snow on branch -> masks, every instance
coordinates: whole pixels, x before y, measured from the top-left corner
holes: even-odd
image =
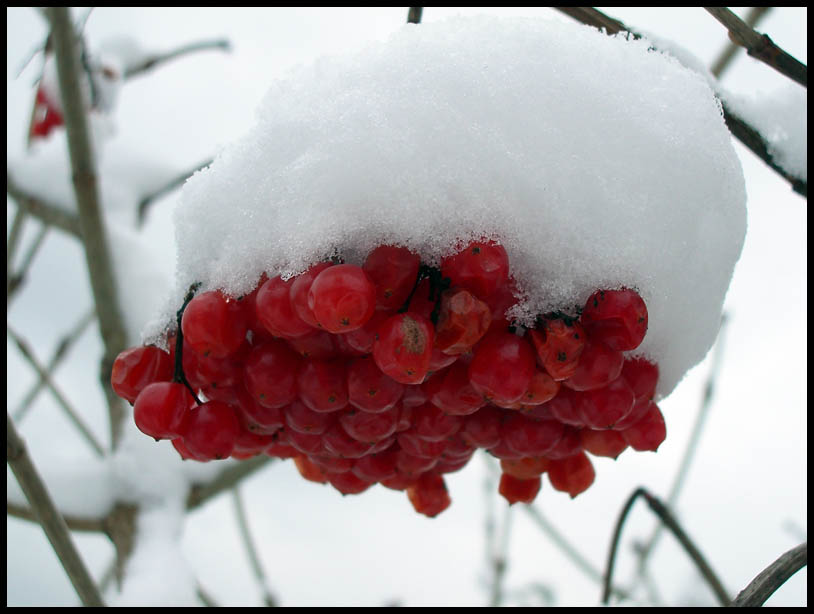
[[[726,7],[704,7],[711,15],[728,29],[730,39],[735,43],[744,47],[749,55],[763,62],[787,77],[807,88],[807,67],[775,44],[767,34],[760,34],[750,27],[734,13]]]
[[[733,136],[760,158],[771,168],[789,182],[794,191],[807,198],[807,180],[796,176],[782,168],[772,153],[772,149],[766,138],[743,118],[734,113],[725,100],[721,100],[722,109],[726,123]],[[618,20],[609,17],[603,13],[591,7],[554,7],[559,11],[581,22],[604,30],[608,35],[612,35],[624,32],[635,38],[641,38],[641,35],[635,32]]]

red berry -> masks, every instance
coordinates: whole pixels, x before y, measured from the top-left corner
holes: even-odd
[[[429,440],[418,436],[411,427],[410,430],[402,432],[397,435],[397,441],[402,450],[414,456],[422,458],[438,458],[446,449],[448,443],[444,440]]]
[[[656,451],[666,438],[666,425],[662,414],[658,406],[653,402],[648,403],[648,409],[644,416],[631,426],[621,432],[624,438],[631,447],[638,451]]]
[[[469,380],[468,366],[462,362],[458,362],[430,380],[437,383],[430,397],[431,403],[447,414],[458,415],[469,415],[474,413],[486,404],[483,395],[474,388]]]
[[[375,482],[379,482],[396,477],[398,473],[396,465],[398,448],[394,446],[382,452],[370,454],[356,460],[352,470],[357,476],[366,481]]]
[[[257,403],[266,407],[279,408],[287,405],[297,398],[297,376],[302,359],[281,340],[272,340],[267,343],[255,347],[247,357],[244,369],[244,381],[247,389]]]
[[[447,354],[458,355],[469,351],[488,331],[491,321],[491,312],[488,305],[463,288],[456,288],[443,292],[441,299],[441,304],[436,327],[435,347]]]
[[[444,480],[440,475],[433,473],[428,473],[419,477],[412,485],[407,488],[407,494],[410,501],[416,511],[429,517],[435,517],[443,511],[448,508],[451,503],[451,499],[448,493]]]
[[[339,357],[342,353],[335,340],[339,337],[326,331],[320,330],[312,330],[312,332],[301,337],[287,340],[288,345],[303,358],[311,358],[319,360],[330,360]]]
[[[606,429],[602,430],[582,429],[580,432],[581,443],[584,450],[595,456],[609,457],[615,459],[628,447],[628,445],[622,434],[617,431]]]
[[[417,456],[402,448],[397,450],[396,455],[396,467],[399,474],[408,475],[416,478],[420,475],[435,468],[439,461],[439,457],[431,457]]]
[[[303,321],[315,328],[321,328],[308,304],[308,294],[315,278],[321,272],[333,264],[329,262],[321,262],[312,266],[306,271],[294,279],[290,289],[289,296],[291,308],[296,315]]]
[[[136,399],[134,407],[134,418],[136,426],[144,433],[156,439],[174,439],[180,435],[190,407],[194,404],[194,399],[186,387],[182,383],[168,382],[155,382],[147,386],[141,391]]]
[[[245,341],[249,323],[244,303],[225,296],[221,291],[208,291],[196,296],[187,304],[182,317],[181,326],[185,341],[198,353],[215,357],[225,357],[237,351]]]
[[[528,388],[519,401],[523,408],[528,408],[541,405],[548,402],[556,396],[560,388],[560,384],[551,377],[547,372],[537,369],[534,374]]]
[[[420,266],[420,257],[404,247],[382,245],[376,248],[369,253],[362,267],[376,287],[376,308],[386,310],[395,310],[400,308],[407,299],[415,284]]]
[[[562,437],[564,430],[563,424],[555,420],[534,420],[523,415],[518,412],[513,412],[506,416],[501,426],[501,438],[509,448],[523,456],[534,457],[542,456],[549,452],[559,441]]]
[[[335,420],[335,416],[331,413],[317,412],[311,409],[302,402],[298,400],[294,400],[291,404],[286,407],[284,413],[285,426],[290,430],[306,433],[319,435],[323,433],[332,425]]]
[[[238,417],[242,425],[245,429],[258,434],[271,435],[277,432],[284,424],[284,412],[282,408],[272,408],[261,405],[253,399],[252,395],[244,388],[239,387],[237,390],[237,401],[234,405],[236,409]]]
[[[507,282],[509,271],[509,260],[505,250],[500,244],[489,242],[473,242],[457,254],[443,259],[441,265],[442,275],[451,279],[452,286],[462,286],[481,299],[488,297]]]
[[[548,468],[548,475],[553,488],[559,491],[567,492],[573,498],[588,489],[595,480],[595,473],[592,463],[584,452],[579,453],[565,458],[551,461]]]
[[[365,411],[374,413],[386,411],[394,407],[401,398],[404,392],[405,386],[384,374],[376,365],[375,361],[370,357],[353,359],[347,370],[347,383],[349,403],[355,407]]]
[[[322,442],[327,452],[333,455],[345,458],[357,459],[371,452],[372,447],[370,443],[362,442],[352,437],[348,433],[340,423],[336,421],[322,436]]]
[[[330,484],[343,495],[354,494],[359,494],[371,487],[373,483],[362,479],[351,471],[343,473],[331,473],[327,474],[327,478]]]
[[[340,410],[347,406],[348,400],[347,376],[344,364],[341,360],[329,361],[305,360],[300,369],[297,379],[297,385],[299,397],[306,406],[317,412],[331,412]]]
[[[111,384],[116,394],[131,403],[135,403],[137,396],[147,385],[160,381],[170,381],[173,376],[174,366],[168,353],[155,346],[142,346],[127,349],[118,354],[113,364],[111,375]]]
[[[632,391],[624,379],[619,377],[606,386],[580,393],[579,410],[585,425],[594,429],[612,428],[629,414],[633,407],[635,398]]]
[[[465,421],[460,433],[463,440],[474,447],[489,449],[497,445],[500,441],[500,426],[505,413],[493,406],[487,405],[473,414],[466,417]]]
[[[363,326],[371,317],[375,311],[376,293],[375,286],[361,267],[349,264],[339,264],[324,269],[315,277],[308,293],[308,305],[321,327],[333,333],[341,333],[353,331]]]
[[[326,473],[323,469],[314,463],[305,455],[299,455],[293,458],[300,475],[307,480],[318,483],[326,483],[328,480]]]
[[[540,327],[529,331],[529,335],[534,345],[539,363],[555,381],[561,381],[572,376],[576,370],[587,339],[584,329],[578,322],[560,318],[548,318],[543,320]]]
[[[405,384],[417,384],[422,382],[427,375],[432,354],[434,331],[432,323],[424,317],[414,313],[407,312],[395,315],[387,319],[379,328],[373,347],[373,357],[380,370],[398,382]]]
[[[594,293],[587,301],[581,315],[581,320],[590,336],[600,340],[614,350],[623,351],[632,350],[639,346],[646,334],[648,326],[648,315],[645,303],[638,293],[630,289],[601,290]]]
[[[272,335],[286,339],[292,339],[305,336],[313,331],[314,327],[302,319],[292,308],[290,294],[294,279],[284,281],[278,276],[266,281],[260,288],[255,298],[255,309],[257,318]]]
[[[620,375],[624,361],[624,356],[621,352],[612,349],[600,341],[589,339],[585,346],[576,369],[572,376],[563,381],[563,385],[574,390],[580,391],[591,390],[604,387]]]
[[[542,457],[524,457],[517,459],[502,459],[500,462],[501,469],[504,474],[508,474],[516,478],[523,480],[533,479],[538,477],[547,470],[550,460]]]
[[[339,422],[347,433],[353,438],[362,442],[371,444],[379,442],[389,437],[395,433],[398,424],[400,411],[400,407],[393,407],[382,412],[372,413],[353,408],[343,411],[339,417]]]
[[[566,425],[562,437],[556,446],[549,451],[546,455],[546,459],[553,460],[567,458],[582,452],[582,442],[580,436],[582,429],[572,426]]]
[[[536,368],[533,350],[526,340],[508,332],[491,333],[476,346],[472,360],[469,366],[469,378],[472,386],[488,399],[497,403],[512,403],[519,400],[529,387]]]
[[[511,505],[518,502],[529,504],[533,502],[540,490],[542,482],[540,477],[534,477],[526,479],[520,479],[508,473],[502,473],[499,485],[499,492],[508,502]]]
[[[191,454],[211,460],[227,458],[232,454],[241,431],[241,427],[234,409],[227,404],[219,401],[210,401],[199,406],[191,411],[184,423],[182,434],[185,445]]]
[[[428,403],[413,409],[413,428],[412,432],[415,436],[428,441],[442,441],[458,432],[462,425],[462,419],[458,416],[451,415],[444,413],[441,409],[430,403]]]

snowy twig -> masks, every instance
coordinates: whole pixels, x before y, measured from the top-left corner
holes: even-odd
[[[265,466],[272,458],[264,455],[260,455],[230,466],[225,469],[215,478],[206,484],[193,486],[190,490],[186,503],[187,509],[193,509],[199,507],[209,500],[228,490],[243,479]]]
[[[78,217],[56,205],[46,202],[39,197],[27,193],[18,186],[7,170],[7,195],[13,199],[22,210],[46,224],[53,226],[77,238],[81,238],[80,222]]]
[[[266,606],[273,607],[277,605],[274,597],[269,590],[266,576],[259,558],[259,556],[249,529],[248,519],[239,486],[235,485],[231,490],[235,511],[236,518],[241,537],[249,559],[250,564],[261,591],[263,600]]]
[[[73,27],[68,7],[49,7],[47,11],[50,20],[70,155],[73,181],[85,254],[102,338],[105,348],[100,375],[101,384],[107,398],[112,446],[118,446],[120,425],[126,415],[121,400],[111,388],[109,377],[115,357],[126,347],[127,337],[123,322],[98,194],[94,160],[88,129],[86,111],[80,86],[79,48],[77,35]]]
[[[718,79],[728,67],[736,55],[741,46],[735,43],[730,41],[709,70]],[[752,7],[746,16],[744,21],[750,28],[754,28],[760,20],[768,14],[772,7]]]
[[[7,301],[15,294],[20,287],[27,273],[33,259],[43,242],[49,228],[47,225],[41,225],[35,238],[30,244],[28,249],[23,257],[18,270],[7,277]]]
[[[807,541],[786,552],[762,572],[742,591],[736,597],[731,605],[741,607],[761,607],[769,597],[793,575],[803,567],[807,565]]]
[[[104,455],[104,449],[99,443],[77,413],[73,409],[52,380],[49,374],[34,355],[32,351],[24,339],[17,334],[8,324],[7,326],[7,333],[17,346],[23,356],[36,371],[40,379],[51,391],[56,401],[65,412],[67,416],[94,451],[102,458]]]
[[[724,312],[713,353],[710,369],[708,374],[694,426],[686,447],[679,469],[673,481],[673,485],[667,498],[667,507],[675,508],[677,500],[696,450],[713,399],[715,386],[722,364],[726,326],[729,318]],[[638,573],[642,575],[647,562],[664,528],[664,524],[658,524],[649,540],[639,551]]]
[[[67,528],[73,531],[90,532],[104,532],[104,520],[99,518],[90,518],[65,515],[63,517]],[[11,501],[7,501],[7,515],[29,521],[38,522],[38,518],[36,512],[31,508]]]
[[[409,7],[407,21],[409,23],[420,24],[423,10],[423,7]]]
[[[124,79],[129,79],[153,68],[157,65],[187,54],[199,51],[214,49],[220,49],[226,51],[231,51],[231,45],[229,41],[224,39],[218,39],[188,44],[171,51],[165,53],[148,56],[136,65],[127,67],[124,74]]]
[[[607,605],[610,598],[612,576],[616,553],[623,526],[629,512],[638,497],[643,497],[650,508],[674,534],[698,568],[702,576],[709,585],[722,605],[727,606],[731,605],[731,600],[719,579],[700,552],[683,530],[667,507],[658,499],[652,495],[645,489],[640,487],[635,490],[624,506],[616,525],[609,552],[603,590],[602,603]]]
[[[46,373],[51,376],[56,368],[61,362],[74,342],[76,342],[87,328],[95,319],[95,311],[90,310],[80,318],[79,322],[60,340],[54,353],[45,369]],[[37,381],[25,396],[12,416],[17,423],[22,419],[38,394],[46,384],[46,380],[40,376]]]
[[[10,417],[7,412],[7,462],[11,468],[29,503],[82,602],[85,606],[96,607],[104,606],[102,598],[76,548],[64,520],[56,508],[45,486],[29,456],[25,444],[18,434]]]
[[[732,135],[759,157],[771,168],[790,183],[795,192],[807,198],[807,182],[786,172],[775,161],[764,138],[741,118],[734,114],[725,101],[721,100],[725,121]],[[627,32],[635,38],[642,38],[639,34],[635,33],[621,22],[605,15],[599,11],[590,7],[578,7],[578,11],[572,8],[554,7],[562,12],[585,24],[603,28],[610,35],[622,32]]]
[[[212,160],[210,159],[178,175],[151,193],[143,197],[139,203],[137,217],[137,223],[140,228],[144,224],[149,206],[156,200],[182,185],[196,172],[205,168],[211,164]]]
[[[767,34],[760,34],[744,22],[734,13],[726,7],[704,7],[711,15],[728,29],[730,40],[746,49],[748,55],[761,61],[787,77],[807,88],[807,67],[775,44]]]

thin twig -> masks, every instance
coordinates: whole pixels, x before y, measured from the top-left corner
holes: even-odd
[[[181,186],[195,173],[207,167],[212,164],[212,160],[210,159],[178,175],[151,193],[143,197],[139,203],[137,217],[137,225],[141,228],[146,218],[148,208],[152,205],[154,201]]]
[[[11,292],[11,282],[13,266],[13,261],[15,257],[16,251],[22,236],[22,230],[28,214],[19,206],[15,212],[14,216],[7,240],[7,299]]]
[[[506,506],[499,540],[493,540],[493,546],[491,556],[492,572],[492,590],[490,602],[490,607],[499,607],[503,605],[504,595],[503,586],[508,565],[508,554],[512,522],[512,506]]]
[[[645,489],[640,487],[635,490],[626,503],[619,517],[611,543],[607,564],[602,599],[602,603],[607,605],[610,598],[610,589],[616,553],[624,523],[629,512],[638,497],[644,497],[649,507],[673,533],[698,568],[702,576],[709,585],[722,605],[727,606],[731,605],[731,600],[719,579],[698,549],[683,530],[667,507],[658,499],[652,495]]]
[[[79,322],[60,340],[54,353],[44,371],[51,377],[55,370],[67,354],[70,348],[81,336],[87,328],[95,319],[95,311],[90,310],[80,318]],[[17,409],[12,414],[13,419],[18,423],[22,420],[38,394],[46,384],[46,380],[40,376],[38,380],[32,387],[20,403]]]
[[[77,412],[73,409],[65,397],[57,387],[46,370],[35,356],[25,340],[16,333],[8,324],[7,333],[17,346],[23,356],[34,369],[40,378],[52,393],[56,401],[65,412],[67,416],[94,451],[101,457],[105,455],[104,450]]]
[[[731,41],[730,41],[709,70],[716,78],[720,78],[732,62],[741,46]],[[759,22],[764,17],[769,13],[772,7],[752,7],[746,16],[744,21],[750,28],[754,28]]]
[[[728,316],[724,312],[721,322],[711,361],[711,365],[707,377],[695,422],[672,486],[667,499],[667,507],[675,508],[688,471],[695,454],[714,396],[715,385],[723,362],[726,328],[728,321]],[[638,573],[642,574],[649,558],[664,529],[664,524],[658,524],[647,542],[639,551]]]
[[[7,170],[7,195],[13,199],[22,210],[46,224],[59,229],[76,238],[81,239],[82,235],[78,216],[57,205],[47,202],[36,196],[26,193],[14,180],[11,174]]]
[[[736,597],[731,605],[741,607],[761,607],[769,597],[793,575],[803,567],[807,565],[807,541],[786,552],[764,570],[742,591]]]
[[[21,286],[35,255],[41,246],[49,230],[49,226],[45,225],[41,225],[36,236],[29,246],[21,261],[20,265],[17,271],[7,279],[7,292],[8,299],[13,297]]]
[[[68,528],[73,531],[90,532],[104,532],[104,519],[96,518],[90,518],[65,515],[63,518]],[[36,512],[31,508],[11,501],[7,501],[7,515],[24,520],[38,522],[38,518]]]
[[[729,38],[735,43],[744,47],[748,55],[757,59],[771,67],[785,76],[807,88],[807,67],[775,44],[768,35],[757,32],[726,7],[704,7],[713,17],[726,27],[729,32]]]
[[[267,578],[260,561],[259,556],[249,529],[248,518],[238,484],[231,489],[237,523],[248,558],[254,574],[261,591],[263,600],[267,607],[275,607],[277,603],[268,586]]]
[[[807,181],[794,176],[781,168],[774,159],[767,143],[757,130],[748,125],[746,121],[734,114],[725,101],[721,100],[722,108],[726,124],[732,135],[761,159],[771,168],[789,182],[793,190],[807,198]],[[553,7],[561,12],[583,23],[603,28],[609,34],[615,34],[622,31],[627,32],[636,39],[642,37],[620,22],[591,7],[577,7],[578,10],[562,7]]]
[[[48,7],[47,12],[50,20],[70,155],[74,190],[77,204],[86,260],[105,350],[99,376],[108,404],[111,440],[114,449],[118,446],[121,425],[126,414],[122,401],[111,388],[109,377],[115,357],[126,347],[127,335],[124,326],[98,193],[94,158],[87,125],[86,108],[80,85],[79,40],[71,22],[69,9],[65,7]]]
[[[127,67],[124,74],[124,79],[129,79],[139,75],[153,68],[157,65],[190,53],[206,50],[218,49],[225,51],[231,51],[231,45],[229,41],[225,39],[217,39],[188,44],[171,51],[146,57],[136,65]]]
[[[220,607],[216,600],[208,593],[200,583],[201,582],[196,581],[195,591],[196,589],[196,595],[206,607]]]
[[[11,417],[7,414],[7,462],[11,468],[29,503],[83,604],[90,607],[99,607],[104,606],[102,598],[75,546],[65,522],[56,507],[29,456],[25,444],[17,432]]]
[[[253,458],[245,460],[227,467],[215,478],[206,484],[193,486],[190,490],[187,500],[186,506],[188,510],[195,509],[233,486],[256,471],[264,467],[274,459],[264,455],[259,455]]]
[[[407,21],[407,23],[420,24],[423,10],[423,7],[409,7]]]

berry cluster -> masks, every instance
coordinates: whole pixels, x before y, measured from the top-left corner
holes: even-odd
[[[156,439],[169,439],[182,458],[203,461],[227,458],[245,459],[260,454],[293,459],[304,479],[329,484],[344,494],[361,493],[377,483],[406,492],[417,512],[433,517],[451,505],[443,475],[463,468],[479,447],[500,459],[503,472],[498,491],[511,503],[533,501],[541,486],[541,475],[547,471],[552,487],[575,496],[593,484],[594,470],[587,454],[616,458],[624,449],[656,450],[666,436],[663,416],[653,400],[658,378],[657,365],[623,354],[638,347],[647,331],[647,310],[641,297],[631,289],[597,291],[574,316],[559,312],[542,315],[531,330],[513,326],[505,314],[517,299],[505,249],[492,241],[476,242],[442,261],[440,269],[424,266],[417,255],[403,247],[381,246],[370,252],[362,266],[323,261],[293,279],[262,278],[252,293],[236,299],[214,290],[189,297],[179,313],[179,328],[168,337],[169,352],[150,345],[122,351],[112,369],[113,390],[133,404],[136,427]]]

